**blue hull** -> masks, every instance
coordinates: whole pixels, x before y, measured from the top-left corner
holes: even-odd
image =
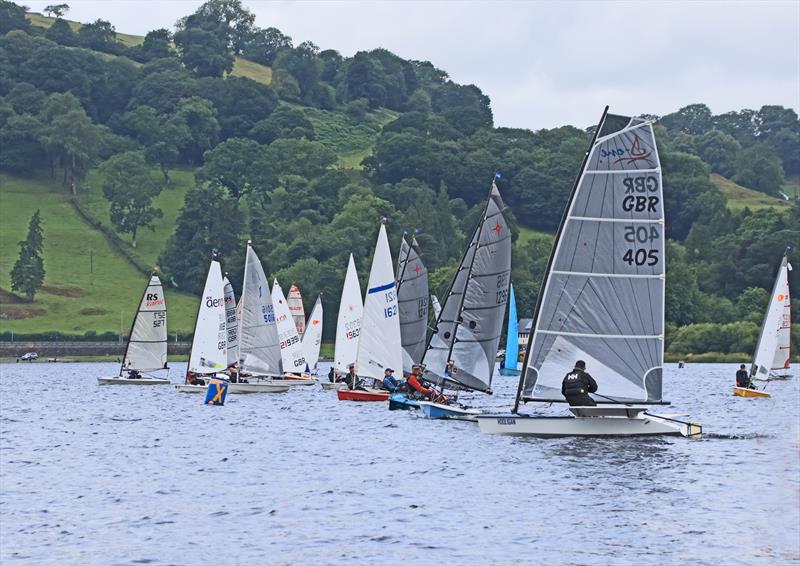
[[[520,371],[516,369],[510,369],[502,368],[502,366],[499,370],[500,375],[507,376],[518,376],[520,375]]]
[[[392,394],[389,399],[389,410],[408,410],[419,409],[419,405],[418,401],[409,398],[403,394]]]

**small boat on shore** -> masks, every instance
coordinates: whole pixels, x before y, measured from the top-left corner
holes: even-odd
[[[150,375],[146,372],[167,370],[167,312],[161,281],[156,275],[152,274],[141,298],[131,329],[120,369],[119,375],[110,377],[98,377],[98,385],[162,385],[170,383],[169,378]]]

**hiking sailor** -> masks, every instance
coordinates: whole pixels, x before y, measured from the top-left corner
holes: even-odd
[[[565,376],[562,382],[562,393],[571,406],[595,406],[596,402],[590,397],[589,393],[593,393],[597,391],[597,384],[590,374],[585,371],[586,365],[583,360],[576,361],[574,369]]]

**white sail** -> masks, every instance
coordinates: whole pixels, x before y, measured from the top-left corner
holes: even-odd
[[[442,308],[440,303],[436,295],[431,294],[430,298],[433,309],[435,319],[438,319],[441,313]]]
[[[131,331],[122,366],[122,370],[150,371],[165,368],[167,361],[167,317],[166,304],[161,283],[157,275],[152,275],[142,297]]]
[[[402,355],[401,338],[395,278],[390,248],[384,224],[380,228],[372,263],[365,301],[356,364],[356,372],[359,376],[383,379],[384,368],[391,368],[398,372],[402,369]]]
[[[208,374],[223,370],[227,367],[227,327],[222,274],[219,262],[212,259],[199,307],[188,368],[191,372],[199,374]]]
[[[302,343],[307,364],[310,370],[314,370],[318,364],[323,328],[323,307],[321,301],[321,296],[318,297],[305,326],[305,331],[302,337]]]
[[[238,362],[238,331],[237,308],[234,291],[232,285],[226,276],[223,280],[224,295],[226,314],[227,336],[228,362],[228,367]]]
[[[302,295],[298,286],[293,282],[286,297],[288,306],[295,324],[297,332],[299,336],[303,335],[306,327],[305,314]]]
[[[604,114],[569,202],[566,216],[560,228],[537,310],[523,373],[522,399],[561,399],[561,381],[578,360],[583,360],[600,387],[599,393],[607,397],[652,402],[661,401],[664,338],[664,214],[661,169],[652,124],[642,119]]]
[[[790,305],[788,275],[790,268],[788,258],[784,256],[775,281],[762,325],[751,371],[751,377],[758,380],[768,380],[772,376],[782,375],[788,373],[790,352],[789,342],[790,338]]]
[[[306,366],[306,361],[301,341],[282,289],[276,280],[274,280],[272,290],[272,299],[278,333],[278,337],[282,363],[282,372],[287,373],[300,373],[304,371]]]
[[[350,255],[338,313],[335,346],[334,366],[337,372],[345,374],[349,366],[356,363],[357,354],[363,311],[363,307],[361,291],[357,273],[352,253]]]
[[[242,296],[240,300],[239,337],[239,369],[241,374],[257,375],[278,374],[280,370],[280,351],[278,345],[278,335],[275,319],[275,315],[267,280],[258,256],[248,241]]]

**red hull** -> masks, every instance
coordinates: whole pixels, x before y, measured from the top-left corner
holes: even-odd
[[[338,390],[337,395],[339,400],[362,401],[384,401],[388,400],[390,393],[387,391],[374,391],[352,390]]]

